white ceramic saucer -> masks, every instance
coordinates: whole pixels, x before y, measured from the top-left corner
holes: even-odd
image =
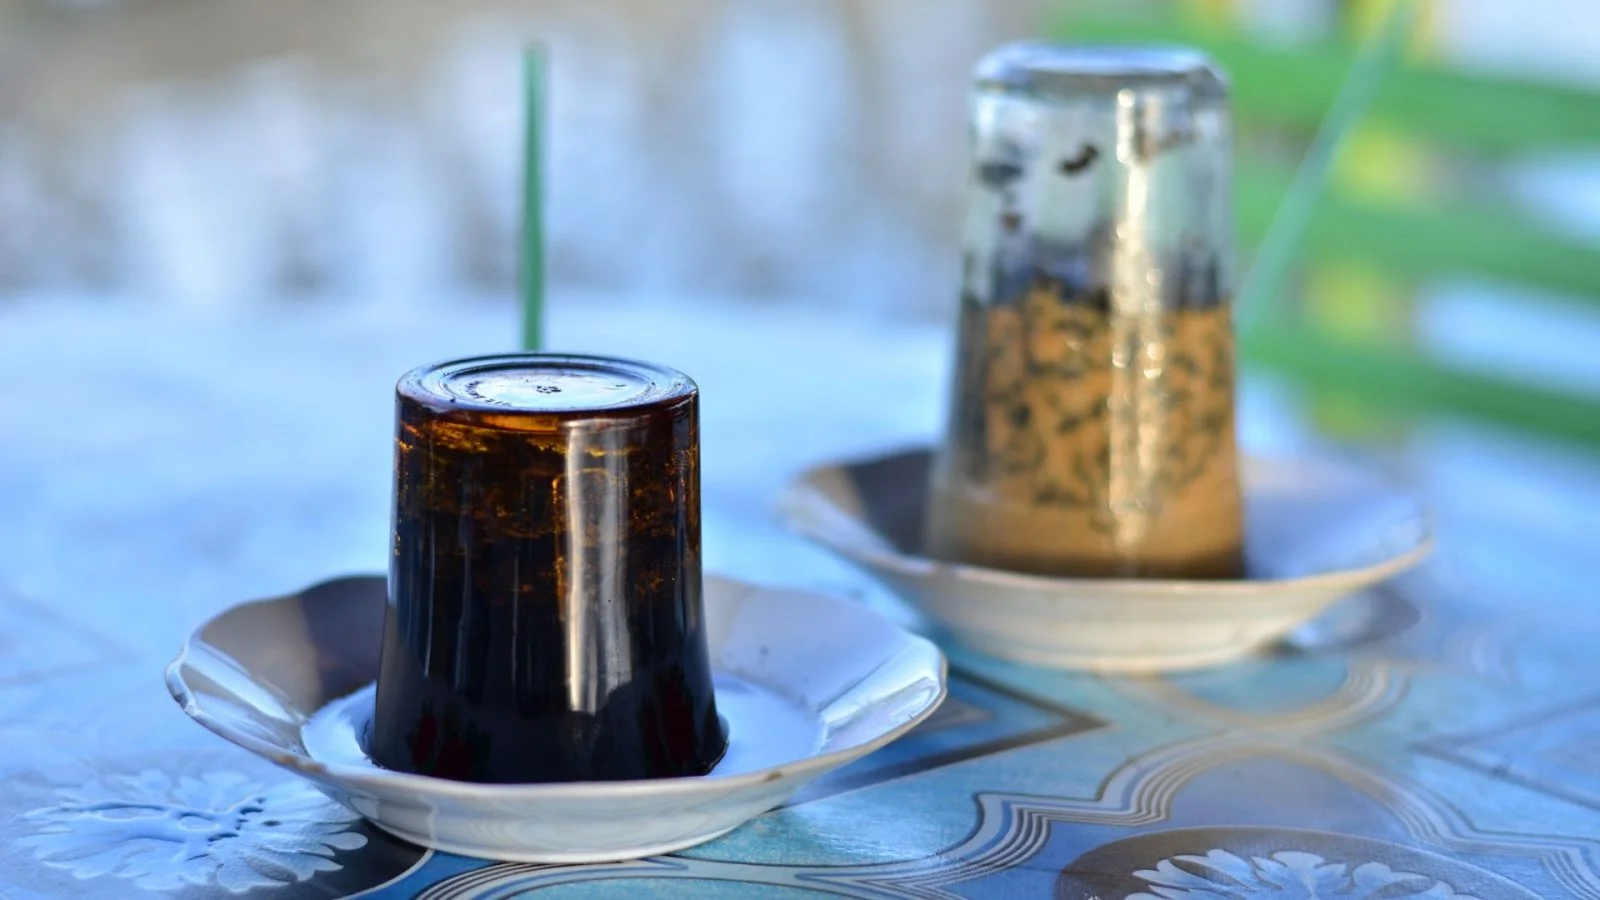
[[[298,594],[234,607],[201,626],[166,670],[169,688],[186,713],[215,733],[310,780],[335,799],[402,839],[451,852],[508,861],[556,863],[610,861],[667,853],[709,840],[780,804],[807,782],[886,745],[932,713],[946,694],[945,662],[937,647],[858,605],[821,594],[759,587],[726,579],[706,579],[705,608],[719,710],[729,727],[729,752],[706,777],[640,781],[504,785],[472,784],[385,770],[369,762],[358,741],[370,713],[386,597],[383,578],[365,577],[326,582]]]
[[[783,511],[790,526],[864,570],[971,646],[990,654],[1031,664],[1109,672],[1145,672],[1197,668],[1231,661],[1287,635],[1343,597],[1398,574],[1423,559],[1432,545],[1426,516],[1415,499],[1369,475],[1333,463],[1245,458],[1242,471],[1245,498],[1247,579],[1229,581],[1046,578],[919,557],[930,452],[924,449],[819,466],[803,474],[784,496]]]

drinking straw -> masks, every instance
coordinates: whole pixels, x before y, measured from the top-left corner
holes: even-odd
[[[1240,334],[1248,335],[1257,325],[1267,307],[1281,294],[1289,273],[1298,258],[1315,205],[1329,181],[1341,148],[1365,113],[1385,76],[1393,67],[1411,31],[1417,12],[1416,0],[1396,0],[1387,11],[1381,27],[1354,62],[1346,80],[1315,137],[1256,254],[1241,290],[1236,311]]]
[[[522,312],[522,350],[537,351],[542,348],[545,280],[544,235],[543,149],[544,121],[546,109],[546,54],[542,44],[532,44],[524,52],[525,127],[523,153],[523,199],[521,228],[520,289]]]

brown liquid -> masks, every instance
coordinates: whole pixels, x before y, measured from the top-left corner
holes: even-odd
[[[1207,578],[1238,577],[1242,571],[1242,516],[1236,460],[1233,338],[1226,304],[1132,316],[1108,313],[1103,297],[1067,296],[1057,281],[1038,279],[1017,302],[986,307],[969,298],[964,305],[959,351],[960,385],[947,441],[936,463],[931,485],[926,550],[937,558],[1042,575]]]
[[[701,596],[697,397],[692,386],[621,407],[604,407],[604,391],[628,388],[627,378],[579,382],[557,378],[499,382],[497,394],[468,381],[457,392],[464,401],[429,394],[412,379],[402,381],[398,402],[397,481],[388,613],[369,752],[380,766],[476,782],[536,782],[649,778],[705,774],[720,757],[727,743],[714,703]],[[509,397],[515,404],[549,391],[553,404],[540,412],[495,408]]]

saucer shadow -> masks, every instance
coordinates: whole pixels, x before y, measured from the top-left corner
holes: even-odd
[[[927,484],[932,462],[932,453],[924,448],[858,462],[848,465],[845,470],[852,488],[861,501],[862,515],[874,531],[881,535],[902,555],[915,556],[921,553],[923,524],[927,508]]]

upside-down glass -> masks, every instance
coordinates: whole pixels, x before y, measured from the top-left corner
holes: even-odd
[[[1204,57],[1182,49],[1055,46],[1026,42],[1001,48],[978,64],[972,98],[973,171],[969,185],[958,345],[947,432],[932,469],[925,543],[930,556],[1009,570],[1056,576],[1238,577],[1241,570],[1242,517],[1235,440],[1234,344],[1231,326],[1231,128],[1226,85]]]
[[[702,607],[699,499],[698,390],[689,377],[661,366],[608,358],[524,354],[486,357],[421,367],[398,382],[394,525],[387,618],[369,752],[384,767],[461,780],[498,783],[633,779],[705,774],[721,756],[727,741],[714,701]]]

